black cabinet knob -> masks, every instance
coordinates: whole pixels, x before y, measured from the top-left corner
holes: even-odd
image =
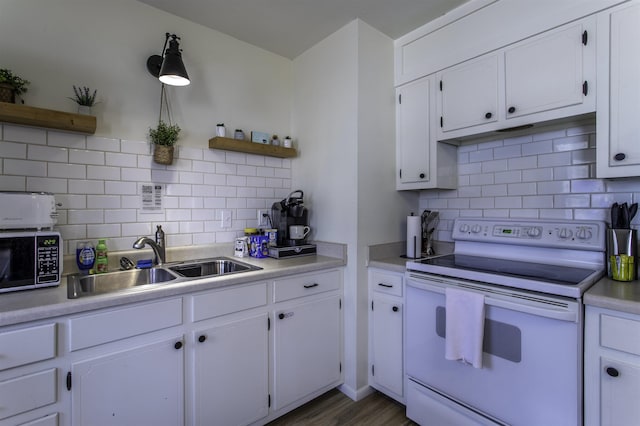
[[[617,377],[619,376],[619,372],[616,368],[612,367],[607,367],[606,370],[607,374],[612,377]]]
[[[419,177],[422,179],[426,178],[425,177],[425,174],[424,173],[420,173]]]
[[[621,161],[625,159],[626,157],[627,156],[623,153],[617,153],[614,157],[615,160],[617,161]]]
[[[285,318],[285,314],[284,313],[280,313],[278,316],[281,320]]]
[[[179,341],[175,343],[174,346],[175,349],[178,350],[182,348],[183,344],[181,341]]]
[[[198,341],[201,343],[204,343],[202,342],[206,341],[207,337],[205,335],[201,335],[198,337]]]
[[[492,117],[492,113],[491,112],[487,112],[485,115],[486,120],[487,119],[490,119]]]
[[[397,306],[393,306],[392,308],[393,312],[398,312],[399,308]]]
[[[508,112],[512,114],[513,113],[516,111],[516,108],[512,106],[508,108]]]

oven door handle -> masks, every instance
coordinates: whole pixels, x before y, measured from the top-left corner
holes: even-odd
[[[491,294],[480,290],[475,290],[485,296],[485,305],[492,306],[530,314],[564,321],[578,322],[579,318],[578,312],[568,309],[557,308],[555,309],[551,306],[547,307],[533,306],[519,301],[517,302],[496,297]],[[407,280],[407,285],[416,288],[445,295],[445,285],[432,284],[429,279],[419,278],[414,275]],[[464,286],[457,286],[454,284],[445,284],[447,285],[465,290]],[[544,299],[540,299],[539,303],[545,303]]]

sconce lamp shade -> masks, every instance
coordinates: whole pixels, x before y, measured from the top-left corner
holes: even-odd
[[[165,47],[163,47],[163,52],[164,58],[158,55],[153,55],[148,58],[147,63],[147,68],[150,73],[159,79],[162,83],[175,86],[185,86],[190,84],[190,80],[183,62],[178,42],[178,38],[175,34],[171,35],[166,33]],[[169,47],[166,47],[168,41]]]

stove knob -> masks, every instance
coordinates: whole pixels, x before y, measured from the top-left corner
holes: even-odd
[[[537,237],[541,235],[541,229],[537,227],[532,227],[534,228],[531,228],[527,231],[527,235],[531,237]]]
[[[567,239],[572,237],[573,235],[572,231],[570,229],[566,228],[561,228],[559,231],[558,236],[562,239]]]
[[[591,230],[587,228],[580,228],[577,232],[576,234],[577,238],[584,240],[590,240],[592,237],[593,236]]]
[[[469,232],[469,225],[467,224],[462,224],[460,227],[460,232],[465,233]]]
[[[481,230],[482,229],[480,225],[476,224],[475,226],[474,224],[471,230],[472,233],[479,233]]]

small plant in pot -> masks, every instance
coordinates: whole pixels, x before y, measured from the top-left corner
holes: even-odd
[[[91,108],[96,104],[97,88],[92,93],[90,88],[85,86],[80,86],[76,87],[74,84],[73,89],[74,93],[74,97],[68,97],[72,100],[78,105],[78,113],[91,113]]]
[[[0,69],[0,102],[15,103],[15,97],[27,92],[30,82],[16,75],[10,69]]]
[[[173,163],[174,146],[178,139],[181,128],[176,124],[168,124],[162,120],[160,120],[156,128],[150,128],[149,135],[151,141],[154,145],[154,162],[160,164],[169,165]]]

